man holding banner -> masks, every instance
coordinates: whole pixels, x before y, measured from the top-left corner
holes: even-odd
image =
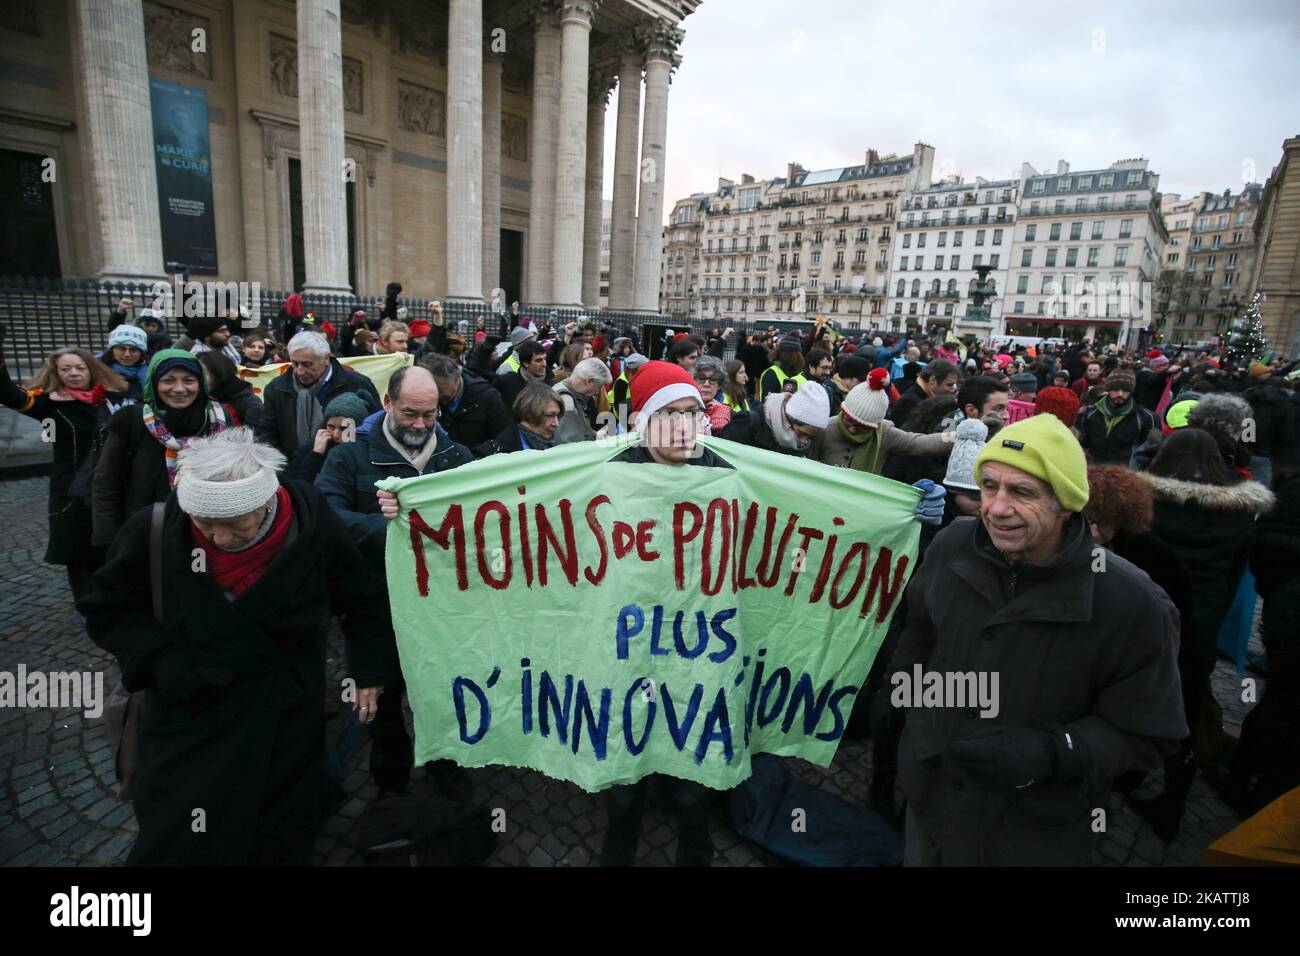
[[[635,851],[646,785],[628,787],[653,775],[664,777],[680,823],[678,863],[703,866],[711,857],[708,790],[728,790],[750,777],[750,754],[796,755],[827,766],[916,557],[918,491],[888,480],[696,435],[701,399],[687,372],[663,363],[647,363],[634,380],[635,435],[559,446],[542,455],[495,456],[429,479],[382,481],[381,510],[391,520],[386,553],[390,597],[402,668],[416,722],[417,761],[450,757],[466,767],[500,764],[530,767],[593,792],[612,787],[604,862],[630,863]],[[820,494],[807,495],[811,476]]]
[[[420,365],[399,369],[388,380],[383,417],[369,426],[369,432],[332,450],[314,483],[344,522],[366,562],[376,575],[383,574],[386,522],[381,512],[375,484],[384,478],[412,478],[446,471],[472,462],[472,454],[437,428],[441,396],[433,375]],[[383,685],[389,694],[388,702],[374,714],[375,699],[362,701],[363,714],[376,718],[370,727],[372,743],[370,770],[381,793],[399,793],[407,787],[412,766],[412,745],[405,728],[400,698],[405,684],[395,675]],[[463,799],[468,797],[468,782],[450,761],[442,760],[430,769],[445,796]]]

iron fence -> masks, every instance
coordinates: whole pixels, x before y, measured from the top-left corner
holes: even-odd
[[[247,308],[246,329],[264,325],[278,335],[280,311],[288,292],[250,285],[193,282],[188,286],[173,286],[163,295],[160,286],[144,283],[129,284],[70,279],[53,280],[0,275],[0,320],[8,327],[4,345],[7,364],[17,378],[32,374],[51,351],[72,344],[98,353],[106,347],[110,322],[122,299],[130,299],[129,321],[137,322],[144,307],[160,311],[168,334],[174,338],[184,333],[183,316],[223,315],[228,307]],[[598,332],[631,337],[637,349],[652,358],[662,358],[670,344],[669,333],[686,332],[707,335],[714,328],[735,330],[726,342],[725,357],[734,357],[737,345],[748,335],[773,329],[782,332],[810,330],[811,320],[747,320],[738,315],[730,319],[570,307],[524,306],[521,313],[541,326],[550,325],[558,329],[585,316]],[[364,308],[373,319],[384,307],[383,295],[303,295],[305,308],[341,330],[356,308]],[[463,320],[471,331],[480,328],[495,336],[506,337],[514,321],[509,313],[494,312],[488,304],[442,299],[444,320],[453,331]],[[428,319],[430,298],[400,297],[397,306],[407,308],[407,320]]]

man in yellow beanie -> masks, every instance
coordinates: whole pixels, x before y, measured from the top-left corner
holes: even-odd
[[[1088,865],[1093,834],[1106,813],[1112,779],[1123,772],[1154,769],[1186,734],[1176,659],[1179,617],[1170,600],[1144,573],[1117,555],[1094,547],[1082,512],[1088,499],[1086,462],[1078,441],[1054,415],[1027,418],[1001,430],[976,457],[974,472],[980,499],[979,517],[961,517],[935,537],[907,591],[908,625],[891,662],[892,705],[905,713],[898,774],[908,801],[905,860],[908,865]]]

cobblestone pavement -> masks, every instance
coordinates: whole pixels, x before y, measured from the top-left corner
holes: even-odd
[[[131,807],[113,796],[113,771],[102,718],[85,719],[78,710],[0,709],[0,865],[116,865],[126,857],[138,830]],[[115,662],[89,641],[72,606],[64,570],[44,564],[46,481],[42,477],[0,482],[0,600],[0,670],[104,670],[106,690],[116,683]],[[596,862],[606,822],[603,800],[566,783],[523,769],[492,767],[469,771],[476,802],[506,811],[506,832],[501,835],[490,865],[583,866]],[[1178,839],[1167,847],[1116,797],[1112,797],[1107,832],[1099,836],[1093,858],[1098,865],[1194,865],[1208,845],[1240,821],[1201,778],[1196,779]],[[375,791],[366,769],[369,747],[364,742],[345,761],[345,788],[350,796],[324,828],[316,846],[316,862],[325,865],[361,865],[357,822]],[[804,780],[850,801],[866,803],[871,771],[870,741],[844,741],[831,767],[822,768],[794,759],[787,764]],[[675,855],[675,827],[667,812],[652,806],[645,815],[638,864],[670,865]],[[763,865],[772,861],[729,828],[720,805],[714,811],[715,866]],[[1231,666],[1221,660],[1214,681],[1228,727],[1235,732],[1249,706],[1241,703],[1241,682]],[[338,745],[353,717],[343,711],[329,721],[330,742]],[[342,663],[336,655],[330,659],[330,677],[341,677]],[[430,786],[416,770],[413,791]],[[1158,775],[1146,787],[1158,787]]]

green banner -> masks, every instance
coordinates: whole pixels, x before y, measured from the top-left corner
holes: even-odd
[[[699,440],[734,468],[610,461],[639,440],[636,435],[491,457],[438,475],[381,481],[380,487],[398,492],[402,512],[387,533],[387,570],[394,626],[415,723],[417,763],[448,757],[467,767],[501,764],[532,768],[592,791],[659,772],[726,789],[749,777],[751,752],[799,756],[824,766],[830,764],[854,702],[915,564],[919,527],[912,516],[919,492],[898,482],[709,438]]]

